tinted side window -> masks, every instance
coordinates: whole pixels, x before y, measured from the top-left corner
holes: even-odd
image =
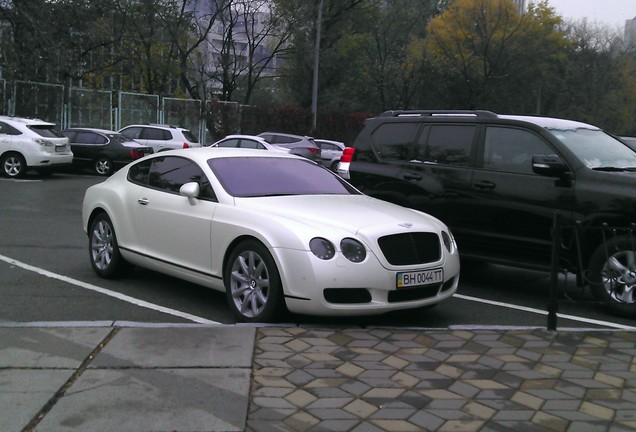
[[[226,147],[235,148],[239,146],[239,140],[237,139],[229,139],[219,142],[218,147]]]
[[[172,138],[169,132],[165,131],[161,129],[149,128],[144,128],[142,132],[142,139],[158,140],[162,140],[166,141]]]
[[[423,161],[429,161],[441,164],[460,166],[467,166],[470,162],[470,158],[473,146],[476,127],[471,125],[432,125],[425,145],[418,146],[418,154],[417,159]]]
[[[215,197],[207,178],[199,166],[187,159],[178,157],[170,156],[172,157],[160,157],[152,159],[152,165],[149,176],[149,184],[151,187],[178,194],[181,186],[186,183],[191,182],[197,182],[200,187],[200,197],[211,199]]]
[[[420,128],[420,123],[386,123],[379,126],[373,133],[371,139],[375,149],[381,158],[387,160],[411,160],[412,150],[418,132]]]
[[[243,139],[241,142],[240,146],[241,148],[260,149],[266,149],[263,145],[256,141]]]
[[[532,167],[532,156],[538,154],[553,154],[554,152],[540,137],[531,132],[524,130],[512,128],[496,127],[487,127],[486,132],[484,146],[484,159],[483,166],[487,169],[506,172],[529,174],[533,174]]]
[[[92,132],[82,131],[78,131],[76,136],[73,142],[83,144],[106,144],[107,140],[102,136],[98,134]]]
[[[13,135],[19,135],[22,133],[13,127],[3,122],[0,122],[0,134]]]
[[[275,136],[275,142],[278,143],[285,143],[283,144],[289,143],[293,143],[298,142],[301,140],[300,139],[292,137],[284,136],[278,135],[280,136]]]
[[[132,127],[124,129],[120,132],[127,137],[132,139],[136,139],[140,138],[142,128],[138,127]]]
[[[140,184],[144,186],[148,184],[149,173],[152,162],[152,160],[146,160],[139,163],[134,164],[129,170],[128,175],[128,180],[134,183]]]

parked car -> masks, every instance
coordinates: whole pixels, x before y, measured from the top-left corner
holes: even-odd
[[[292,154],[297,154],[319,163],[321,162],[320,148],[311,137],[290,134],[273,132],[264,132],[257,135],[268,141],[268,142],[277,146],[289,149]]]
[[[54,169],[72,164],[73,155],[67,138],[56,129],[54,124],[37,119],[4,116],[0,116],[0,162],[1,174],[7,177],[14,178],[20,177],[30,168],[35,168],[40,174],[48,174]]]
[[[565,268],[576,273],[579,284],[589,284],[595,296],[616,312],[634,314],[636,310],[636,255],[633,231],[616,231],[604,241],[601,226],[629,228],[636,220],[636,153],[622,142],[595,126],[561,119],[526,116],[500,115],[486,111],[388,111],[377,117],[369,119],[351,147],[345,150],[337,171],[364,193],[437,216],[452,229],[464,258],[536,269],[550,270],[555,214],[559,213],[564,226],[580,226],[581,237],[576,237],[575,230],[568,230],[558,253],[563,258],[559,269]]]
[[[322,139],[316,139],[314,140],[319,147],[321,152],[321,156],[322,164],[336,172],[337,167],[345,147],[344,143],[337,141],[328,140]]]
[[[83,228],[88,235],[91,266],[99,276],[109,278],[122,275],[133,264],[226,292],[229,307],[240,321],[279,321],[285,309],[302,314],[343,315],[370,314],[433,305],[451,297],[457,288],[459,273],[459,255],[451,233],[442,222],[424,213],[365,196],[334,173],[302,157],[270,151],[224,148],[204,148],[154,154],[128,165],[104,181],[87,189],[82,208]]]
[[[136,124],[127,126],[119,130],[119,132],[131,139],[135,140],[144,146],[148,146],[153,148],[154,152],[176,149],[192,148],[201,146],[196,136],[189,130],[175,125],[155,124],[140,125]]]
[[[93,128],[71,128],[61,131],[69,140],[73,154],[73,164],[77,166],[89,167],[98,175],[107,176],[132,161],[154,152],[151,147],[143,146],[137,142],[115,131]]]
[[[210,145],[210,147],[221,147],[258,149],[282,152],[285,153],[290,153],[290,149],[273,145],[260,136],[246,135],[229,135],[224,138]]]

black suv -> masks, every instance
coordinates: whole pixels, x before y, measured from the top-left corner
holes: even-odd
[[[521,267],[546,270],[551,268],[552,230],[557,210],[564,224],[579,227],[564,236],[561,254],[569,270],[576,272],[579,283],[589,283],[594,295],[617,311],[633,313],[636,308],[636,261],[634,225],[636,221],[636,153],[616,138],[593,125],[553,118],[496,114],[488,111],[389,111],[367,121],[351,148],[346,148],[337,172],[366,194],[432,214],[446,223],[454,233],[462,257]],[[603,225],[615,228],[607,238]]]

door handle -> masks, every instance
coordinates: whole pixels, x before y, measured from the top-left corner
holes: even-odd
[[[418,181],[422,179],[422,176],[418,174],[414,173],[406,173],[402,176],[405,180]]]
[[[149,204],[149,200],[146,198],[140,198],[139,200],[138,198],[138,203],[142,205],[147,205]]]
[[[495,183],[488,181],[484,181],[482,182],[473,184],[474,189],[484,190],[488,190],[495,189],[496,185]]]

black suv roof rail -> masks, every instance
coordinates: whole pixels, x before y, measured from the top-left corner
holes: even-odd
[[[431,117],[437,116],[458,117],[495,118],[498,117],[496,113],[485,110],[388,110],[378,116],[381,117],[399,117],[401,116],[405,117],[416,116],[422,117],[426,116]]]

